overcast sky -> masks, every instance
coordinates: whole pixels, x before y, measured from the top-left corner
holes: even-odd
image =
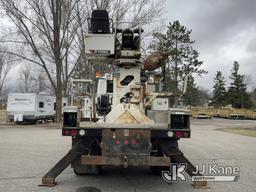
[[[234,60],[238,61],[240,64],[240,72],[243,74],[250,75],[252,79],[249,85],[249,92],[254,87],[256,87],[256,76],[254,75],[256,72],[256,0],[166,0],[167,4],[166,9],[166,24],[171,21],[178,20],[189,29],[192,29],[192,39],[196,40],[195,46],[200,53],[200,59],[204,61],[203,68],[207,70],[209,74],[197,79],[197,83],[201,87],[208,89],[212,92],[213,78],[217,70],[221,70],[225,76],[228,86],[230,73]],[[14,68],[11,74],[17,74],[18,68]]]
[[[168,21],[173,21],[178,19],[184,25],[193,30],[192,37],[196,42],[196,48],[199,50],[201,59],[204,63],[203,68],[208,70],[208,74],[198,80],[199,86],[212,90],[213,78],[217,70],[221,70],[226,78],[227,82],[229,82],[230,71],[235,60],[240,63],[240,72],[244,74],[251,75],[252,79],[249,87],[249,91],[252,87],[256,87],[256,79],[255,75],[256,69],[256,0],[167,0]]]

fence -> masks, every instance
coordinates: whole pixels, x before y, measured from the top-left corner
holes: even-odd
[[[0,110],[0,122],[6,122],[6,110]]]
[[[247,119],[251,119],[256,120],[256,110],[243,109],[225,108],[220,109],[210,108],[190,108],[191,113],[193,117],[194,117],[200,114],[205,114],[209,116],[215,117],[226,118]]]

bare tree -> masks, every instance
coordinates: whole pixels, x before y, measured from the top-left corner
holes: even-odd
[[[136,24],[133,27],[140,24],[145,25],[153,22],[159,16],[161,11],[164,6],[164,0],[133,0],[129,1],[125,0],[115,0],[113,1],[107,0],[41,0],[0,0],[2,6],[6,15],[15,26],[15,30],[8,34],[1,42],[8,45],[9,50],[3,52],[25,60],[37,65],[43,69],[53,88],[56,96],[56,121],[61,122],[61,110],[62,96],[67,94],[68,90],[68,83],[79,62],[86,64],[84,65],[88,70],[88,74],[93,78],[93,67],[87,61],[84,51],[84,35],[88,30],[88,26],[86,20],[93,9],[106,9],[110,12],[110,16],[116,21],[130,20]]]
[[[23,92],[23,93],[30,92],[37,93],[44,92],[53,93],[54,95],[54,90],[52,90],[52,87],[48,80],[47,75],[46,77],[45,71],[40,68],[37,67],[30,64],[25,64],[21,66],[19,73],[19,79],[18,86],[16,91]]]
[[[81,2],[81,4],[83,8],[82,10],[86,17],[85,18],[91,17],[90,16],[90,14],[92,10],[97,9],[103,9],[107,10],[110,14],[110,16],[114,21],[118,22],[125,21],[129,21],[133,23],[133,25],[143,25],[151,23],[158,18],[162,13],[163,9],[166,5],[165,0],[128,0],[130,1],[124,0],[85,0]]]
[[[28,92],[32,91],[33,82],[34,78],[31,71],[31,67],[30,65],[26,65],[22,67],[19,74],[19,85],[20,91],[24,93],[28,93]]]
[[[12,63],[11,58],[8,54],[1,52],[0,53],[0,95],[3,95],[3,91],[6,81],[7,75],[9,72],[11,67],[10,67]],[[0,49],[0,50],[4,50],[5,49]]]
[[[54,90],[52,88],[51,84],[50,84],[46,75],[44,71],[45,70],[39,69],[41,68],[37,68],[32,71],[34,71],[33,74],[33,86],[32,90],[37,93],[43,92],[54,93]]]
[[[1,41],[8,44],[16,43],[15,50],[9,50],[4,52],[23,59],[39,66],[43,69],[53,88],[56,96],[56,121],[61,122],[61,112],[62,94],[66,95],[67,84],[81,56],[81,52],[78,48],[77,41],[77,31],[79,26],[76,21],[77,15],[74,11],[74,9],[79,2],[79,0],[50,0],[46,1],[42,0],[0,0],[8,18],[10,19],[15,26],[16,30],[13,36],[10,35],[5,39]]]
[[[38,76],[34,78],[35,82],[35,88],[36,92],[43,92],[48,88],[49,88],[48,84],[47,83],[47,79],[44,73],[40,73],[39,75],[38,73]]]

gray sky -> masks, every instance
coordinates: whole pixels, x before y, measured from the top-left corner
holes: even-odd
[[[192,37],[196,42],[195,47],[199,50],[201,59],[204,63],[203,68],[209,71],[203,78],[197,80],[199,86],[212,90],[213,78],[217,70],[221,70],[225,76],[228,85],[229,79],[230,71],[235,60],[240,63],[240,72],[247,75],[251,75],[252,79],[249,85],[249,91],[252,87],[256,87],[256,79],[255,75],[256,69],[256,0],[167,0],[168,21],[173,21],[178,19],[184,25],[193,30]]]
[[[197,80],[199,86],[211,90],[213,85],[213,77],[217,70],[221,70],[225,76],[228,86],[230,71],[235,60],[240,63],[240,72],[243,74],[250,75],[252,79],[249,85],[249,91],[254,87],[256,87],[256,77],[254,74],[256,71],[256,0],[166,0],[167,4],[164,17],[167,17],[166,24],[178,19],[184,25],[193,30],[192,35],[192,39],[196,40],[195,46],[200,53],[200,57],[204,62],[202,67],[208,71],[208,74]],[[17,75],[20,66],[17,66],[12,69],[12,75]]]

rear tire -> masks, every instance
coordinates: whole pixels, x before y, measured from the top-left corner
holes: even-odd
[[[150,172],[155,175],[161,175],[162,171],[169,171],[170,169],[170,167],[168,166],[150,166]]]
[[[150,172],[153,174],[158,175],[162,173],[162,171],[168,171],[170,170],[170,166],[150,166]],[[158,157],[162,157],[164,156],[164,152],[161,148],[159,144],[158,139],[152,139],[151,143],[155,142],[158,143],[154,146],[156,147],[151,149],[154,150],[156,150],[156,152],[151,154],[153,156]],[[173,140],[167,139],[167,142],[164,144],[169,144],[171,147],[172,145],[172,147],[175,152],[176,148],[178,148],[178,144],[177,140]],[[163,141],[162,139],[161,141]]]
[[[79,176],[84,175],[99,175],[101,170],[100,167],[101,166],[91,165],[79,165],[81,166],[77,166],[72,169],[74,169],[74,173]]]
[[[71,166],[74,170],[74,173],[77,175],[99,175],[101,171],[101,166],[97,165],[82,165],[81,162],[81,157],[80,157],[73,162]],[[98,146],[96,142],[91,143],[93,144],[87,142],[86,147],[90,150],[85,151],[84,155],[101,155],[101,150],[99,146]],[[77,141],[78,143],[78,139],[76,139],[72,138],[73,146]],[[88,138],[84,140],[91,140]]]

